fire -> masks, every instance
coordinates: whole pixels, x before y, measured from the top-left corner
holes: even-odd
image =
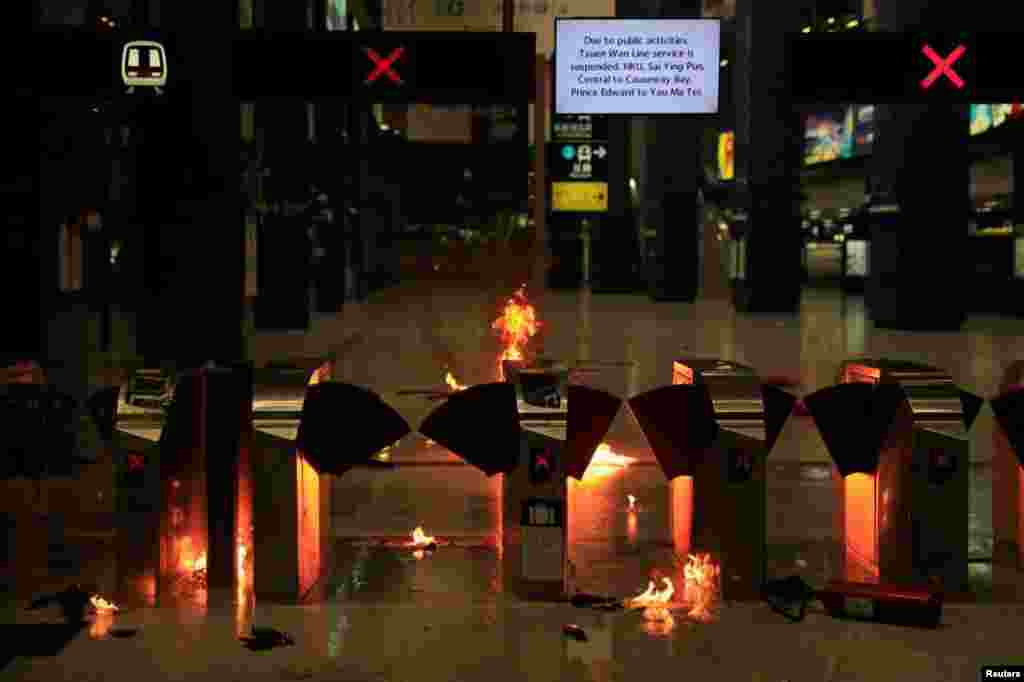
[[[413,532],[412,535],[413,540],[411,544],[417,547],[424,547],[435,543],[435,538],[432,536],[427,536],[421,527],[416,527]]]
[[[240,543],[238,546],[237,559],[238,564],[237,569],[238,581],[240,585],[243,584],[246,575],[245,564],[247,549],[245,544]]]
[[[691,606],[689,617],[705,622],[711,620],[713,614],[711,610],[715,602],[720,572],[720,567],[713,563],[709,554],[690,555],[684,570],[686,585],[686,596]]]
[[[607,443],[601,443],[596,450],[590,463],[584,474],[584,479],[592,479],[601,478],[617,472],[634,463],[636,459],[615,453]]]
[[[536,318],[535,308],[527,301],[524,284],[513,295],[504,306],[502,316],[493,322],[492,328],[499,332],[503,346],[503,352],[499,360],[500,379],[504,380],[504,373],[500,366],[503,360],[520,361],[524,359],[523,352],[527,343],[531,337],[535,335],[540,325]]]
[[[97,614],[117,613],[120,609],[116,604],[105,599],[98,595],[93,595],[90,599],[90,603]]]
[[[207,563],[206,552],[201,552],[194,562],[193,570],[197,572],[205,571],[207,567]]]
[[[453,376],[450,372],[447,372],[445,378],[445,382],[449,388],[453,391],[460,391],[465,390],[466,386],[459,383]]]
[[[664,584],[663,589],[658,589],[654,580],[650,580],[646,591],[629,601],[632,607],[658,608],[659,607],[663,608],[670,603],[675,591],[672,581],[667,577],[660,578]]]
[[[637,510],[636,503],[636,496],[629,494],[631,495],[627,495],[628,505],[628,510],[632,512]]]

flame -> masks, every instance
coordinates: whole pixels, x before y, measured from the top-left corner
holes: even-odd
[[[628,510],[632,512],[637,510],[636,503],[636,496],[629,494],[631,495],[627,495],[628,505]]]
[[[445,382],[449,388],[453,391],[460,391],[465,390],[466,386],[459,383],[453,376],[450,372],[447,372],[445,378]]]
[[[412,545],[418,547],[424,547],[436,542],[434,536],[427,536],[421,527],[416,527],[412,534]]]
[[[691,605],[691,609],[688,615],[692,618],[705,622],[712,619],[712,608],[715,602],[720,568],[717,564],[713,563],[709,554],[690,555],[684,570],[686,585],[686,596]]]
[[[421,549],[420,549],[413,551],[413,555],[416,560],[422,560],[425,556],[425,551]]]
[[[246,575],[245,563],[247,552],[247,548],[245,544],[241,543],[238,545],[237,560],[238,564],[237,571],[240,586],[243,583]]]
[[[93,595],[90,599],[90,603],[97,614],[115,613],[120,610],[116,604],[105,599],[98,595]]]
[[[198,573],[206,570],[207,566],[207,556],[205,552],[201,552],[196,558],[187,557],[183,558],[182,563],[185,569],[194,573]],[[190,546],[190,542],[187,538],[181,543],[185,546]]]
[[[658,589],[654,580],[649,581],[646,591],[630,600],[632,607],[663,607],[670,603],[675,591],[672,581],[667,577],[660,578],[665,585],[662,589]]]
[[[504,374],[501,364],[503,360],[520,361],[524,360],[523,351],[530,338],[535,335],[541,324],[537,321],[535,310],[526,297],[524,283],[505,304],[502,315],[492,323],[492,328],[499,332],[503,346],[503,352],[499,359],[499,377],[504,382]]]
[[[597,448],[584,475],[584,480],[602,478],[620,471],[634,463],[636,459],[615,453],[607,443],[601,443]]]

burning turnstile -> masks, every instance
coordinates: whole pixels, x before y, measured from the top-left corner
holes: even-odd
[[[840,369],[839,383],[897,384],[905,397],[898,405],[883,439],[875,473],[835,474],[840,503],[837,524],[848,580],[894,583],[940,582],[948,591],[967,590],[969,426],[977,412],[974,406],[965,410],[964,395],[946,372],[922,364],[875,359],[857,359],[844,362]]]
[[[679,555],[707,552],[721,562],[723,597],[732,600],[758,599],[765,575],[766,553],[766,457],[789,410],[785,409],[779,420],[768,420],[765,397],[757,373],[748,367],[716,359],[680,358],[673,364],[673,384],[706,385],[719,429],[713,445],[696,459],[693,476],[680,476],[672,479],[673,542]]]

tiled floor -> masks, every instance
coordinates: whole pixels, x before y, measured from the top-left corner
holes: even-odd
[[[671,678],[808,682],[937,680],[966,682],[976,679],[981,665],[1024,664],[1018,633],[1024,609],[1018,607],[947,606],[941,629],[930,631],[837,620],[812,612],[803,623],[790,624],[761,605],[723,606],[715,624],[690,624],[681,613],[672,629],[654,629],[635,612],[601,613],[554,604],[528,605],[506,602],[471,604],[455,602],[447,604],[327,604],[314,607],[256,606],[254,613],[237,614],[230,607],[206,612],[134,611],[91,625],[56,658],[18,658],[3,671],[6,679],[44,682],[92,680],[321,680],[337,682],[410,682],[599,681]],[[297,645],[264,652],[247,652],[235,638],[251,621],[293,634]],[[565,624],[577,624],[587,632],[588,642],[577,642],[561,635]],[[139,629],[134,638],[116,639],[103,634],[110,626]]]
[[[201,613],[138,607],[115,618],[119,627],[140,627],[137,637],[120,641],[102,637],[102,623],[80,636],[56,659],[18,659],[2,672],[24,680],[213,679],[318,679],[344,681],[613,680],[660,678],[838,681],[843,680],[972,680],[982,664],[1024,663],[1018,636],[1023,610],[1017,605],[948,606],[943,629],[927,632],[837,621],[817,613],[792,626],[758,605],[728,605],[717,624],[688,626],[681,617],[671,633],[652,633],[635,613],[601,614],[560,605],[523,604],[493,588],[498,564],[487,552],[459,548],[418,562],[384,551],[351,547],[338,553],[335,598],[320,606],[292,607],[257,604],[254,613],[224,607]],[[841,359],[864,354],[920,361],[948,370],[963,388],[988,398],[995,395],[1005,366],[1024,357],[1024,321],[974,317],[959,334],[927,334],[874,330],[859,298],[845,299],[835,290],[807,290],[797,317],[737,315],[728,303],[656,304],[641,295],[593,295],[587,292],[529,292],[543,326],[530,349],[565,361],[612,360],[632,363],[619,379],[622,393],[633,394],[671,382],[671,362],[680,352],[717,356],[753,366],[764,375],[799,375],[802,395],[833,383]],[[440,387],[446,369],[468,384],[495,380],[499,348],[491,326],[510,290],[420,285],[383,291],[366,304],[348,305],[340,315],[318,319],[309,335],[260,335],[252,340],[251,355],[258,366],[290,357],[338,354],[340,378],[390,394],[402,388]],[[830,459],[810,419],[792,418],[772,453],[769,469],[768,531],[773,575],[804,572],[814,579],[825,575],[832,509],[829,489],[816,479]],[[971,550],[984,556],[991,544],[990,460],[993,418],[987,406],[972,429]],[[291,631],[299,645],[265,653],[248,653],[234,639],[239,628],[253,621]],[[479,503],[438,505],[485,525],[488,487],[463,471],[449,479],[453,500],[475,498]],[[411,502],[380,517],[345,517],[368,532],[406,528],[421,511]],[[408,499],[437,485],[432,470],[422,468],[405,483],[388,482],[385,488]],[[590,642],[580,644],[560,636],[565,623],[578,623],[590,633]],[[352,478],[337,485],[381,491],[381,485]],[[411,404],[403,408],[413,420],[424,409]],[[350,513],[336,504],[335,514]]]

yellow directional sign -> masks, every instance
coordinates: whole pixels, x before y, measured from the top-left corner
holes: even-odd
[[[608,182],[552,182],[552,210],[570,212],[608,212]]]

